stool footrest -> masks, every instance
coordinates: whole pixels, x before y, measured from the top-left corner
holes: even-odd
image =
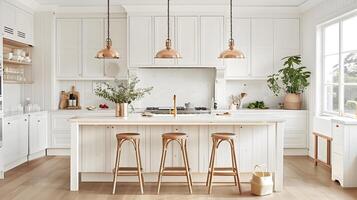
[[[165,167],[163,170],[163,171],[162,175],[165,176],[186,176],[186,171],[185,167]]]
[[[236,174],[234,169],[230,167],[217,167],[215,168],[214,169],[214,173],[212,174],[219,176],[235,176]]]
[[[138,168],[136,167],[119,167],[118,172],[118,176],[137,176],[138,174]],[[115,169],[113,169],[113,174],[115,171]]]

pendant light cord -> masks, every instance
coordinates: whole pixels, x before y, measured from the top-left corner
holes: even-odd
[[[233,30],[233,26],[232,23],[233,25],[232,20],[232,0],[230,0],[230,39],[233,40],[233,35],[232,30],[233,32],[232,28]]]
[[[168,37],[168,41],[170,38],[170,22],[169,24],[170,16],[170,0],[168,0],[167,13],[167,27]]]
[[[109,9],[109,2],[110,4],[109,0],[107,0],[107,19],[108,17],[107,22],[107,39],[109,43],[110,37],[110,21],[109,16],[110,18],[109,14],[110,10]]]

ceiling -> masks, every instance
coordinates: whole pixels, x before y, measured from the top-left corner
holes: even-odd
[[[300,6],[310,0],[233,0],[233,5],[244,6],[280,6],[295,7]],[[107,0],[34,0],[41,5],[52,6],[95,6],[106,5]],[[171,4],[176,5],[224,5],[229,3],[229,0],[171,0]],[[110,0],[111,5],[135,5],[146,4],[155,5],[166,4],[167,0]]]

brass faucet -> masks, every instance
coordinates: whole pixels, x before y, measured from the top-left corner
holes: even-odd
[[[177,116],[177,112],[176,99],[176,95],[174,95],[173,98],[173,108],[170,112],[171,115],[172,113],[175,118]]]
[[[355,104],[356,110],[355,118],[356,117],[357,119],[357,101],[350,100],[346,102],[349,103]]]

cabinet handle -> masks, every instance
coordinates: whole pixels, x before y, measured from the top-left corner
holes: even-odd
[[[27,121],[27,119],[23,120],[26,121]]]
[[[8,126],[9,125],[12,123],[8,122]]]
[[[337,128],[340,127],[338,124],[336,126]]]

